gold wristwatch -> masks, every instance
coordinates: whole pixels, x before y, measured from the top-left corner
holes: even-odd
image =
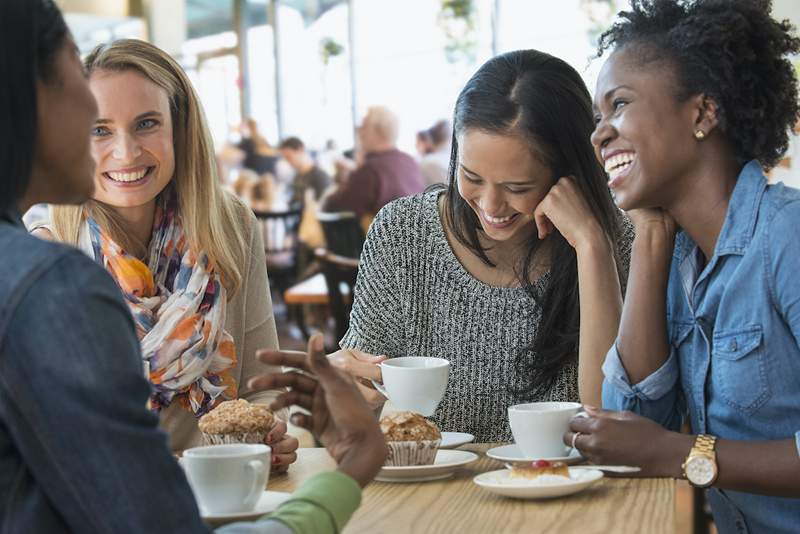
[[[718,473],[718,469],[716,460],[715,445],[716,437],[702,434],[697,436],[694,445],[682,466],[684,477],[694,486],[700,488],[706,488],[712,485],[716,480]]]

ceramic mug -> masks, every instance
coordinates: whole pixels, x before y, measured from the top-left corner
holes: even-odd
[[[569,456],[571,448],[563,443],[563,434],[569,430],[569,422],[582,408],[582,404],[571,402],[538,402],[514,405],[508,408],[509,423],[515,442],[525,456],[529,458],[553,458]]]
[[[431,357],[399,357],[386,360],[380,364],[382,375],[383,385],[373,381],[373,386],[390,400],[395,408],[415,412],[425,416],[433,415],[445,392],[449,374],[450,364],[446,359]]]
[[[271,455],[271,448],[263,444],[226,444],[199,447],[187,449],[180,460],[199,507],[204,515],[239,513],[252,511],[265,489],[269,475]]]

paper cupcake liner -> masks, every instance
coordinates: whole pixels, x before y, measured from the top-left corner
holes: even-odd
[[[390,466],[399,466],[430,465],[434,463],[441,439],[437,440],[413,441],[387,441],[387,445],[388,453],[385,465]]]
[[[228,434],[211,434],[203,433],[203,437],[206,444],[210,445],[233,444],[241,443],[254,444],[264,443],[264,440],[267,433],[268,432],[261,431],[255,432]]]

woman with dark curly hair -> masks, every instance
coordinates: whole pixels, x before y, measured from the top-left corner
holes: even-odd
[[[604,364],[603,405],[610,410],[631,410],[619,413],[588,408],[589,417],[574,420],[564,438],[594,462],[638,464],[650,476],[686,477],[694,486],[707,488],[719,532],[796,532],[800,520],[800,279],[796,274],[800,259],[795,230],[800,223],[800,191],[768,183],[763,170],[774,165],[787,148],[788,131],[798,118],[797,80],[786,54],[799,52],[800,44],[788,22],[778,22],[770,17],[771,2],[764,0],[634,0],[615,25],[600,38],[600,52],[615,47],[603,68],[595,91],[596,125],[592,138],[598,157],[603,161],[618,205],[629,212],[636,227],[628,288],[619,335]],[[677,433],[683,419],[688,416],[694,436]]]

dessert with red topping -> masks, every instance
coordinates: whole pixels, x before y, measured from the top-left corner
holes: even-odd
[[[562,462],[552,462],[545,460],[537,460],[529,463],[514,465],[511,470],[509,478],[535,479],[543,475],[551,475],[562,476],[568,478],[570,477],[568,468],[566,464]]]

